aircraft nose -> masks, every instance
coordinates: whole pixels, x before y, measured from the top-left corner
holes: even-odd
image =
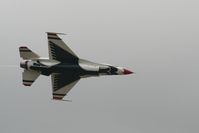
[[[133,72],[127,69],[123,69],[123,74],[127,75],[128,74],[133,74]]]

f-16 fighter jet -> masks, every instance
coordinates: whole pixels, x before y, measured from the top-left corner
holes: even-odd
[[[125,75],[134,73],[127,69],[121,67],[117,67],[106,64],[102,64],[96,63],[83,59],[79,58],[62,40],[58,35],[61,33],[57,33],[47,32],[48,43],[49,57],[50,58],[43,58],[28,48],[23,46],[19,47],[20,57],[24,60],[20,62],[20,67],[24,69],[24,71],[22,74],[23,81],[23,85],[27,86],[31,86],[40,74],[43,75],[47,76],[51,75],[52,87],[52,91],[53,99],[56,100],[62,100],[66,94],[70,91],[77,82],[82,78],[97,76],[104,75]]]

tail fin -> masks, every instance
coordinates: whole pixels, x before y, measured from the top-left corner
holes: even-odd
[[[30,50],[29,48],[25,47],[19,47],[20,57],[26,60],[29,59],[39,58],[40,56]]]
[[[23,85],[27,86],[31,86],[38,77],[39,77],[40,73],[36,71],[32,70],[24,70],[23,74],[22,75],[23,81]]]

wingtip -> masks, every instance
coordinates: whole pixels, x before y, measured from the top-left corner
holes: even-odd
[[[72,100],[68,100],[62,99],[52,98],[52,100],[59,101],[72,102]]]
[[[23,83],[24,86],[31,86],[31,84],[27,84]]]
[[[62,100],[62,97],[57,97],[53,96],[52,100]]]
[[[18,48],[28,48],[25,46],[21,46]]]
[[[63,35],[67,35],[65,33],[61,33],[53,32],[45,32],[48,34],[52,34]]]

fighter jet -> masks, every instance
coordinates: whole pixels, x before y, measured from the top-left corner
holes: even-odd
[[[73,87],[81,78],[93,77],[104,75],[123,75],[132,74],[133,72],[129,70],[122,67],[113,66],[108,64],[101,64],[93,62],[83,59],[79,58],[64,42],[58,35],[61,33],[57,33],[47,32],[49,58],[43,58],[39,56],[39,55],[32,51],[27,47],[23,46],[19,47],[19,49],[20,57],[24,60],[20,62],[20,67],[24,69],[23,73],[22,74],[23,85],[27,86],[31,86],[38,77],[39,75],[43,75],[47,76],[51,75],[53,100],[62,100]]]

